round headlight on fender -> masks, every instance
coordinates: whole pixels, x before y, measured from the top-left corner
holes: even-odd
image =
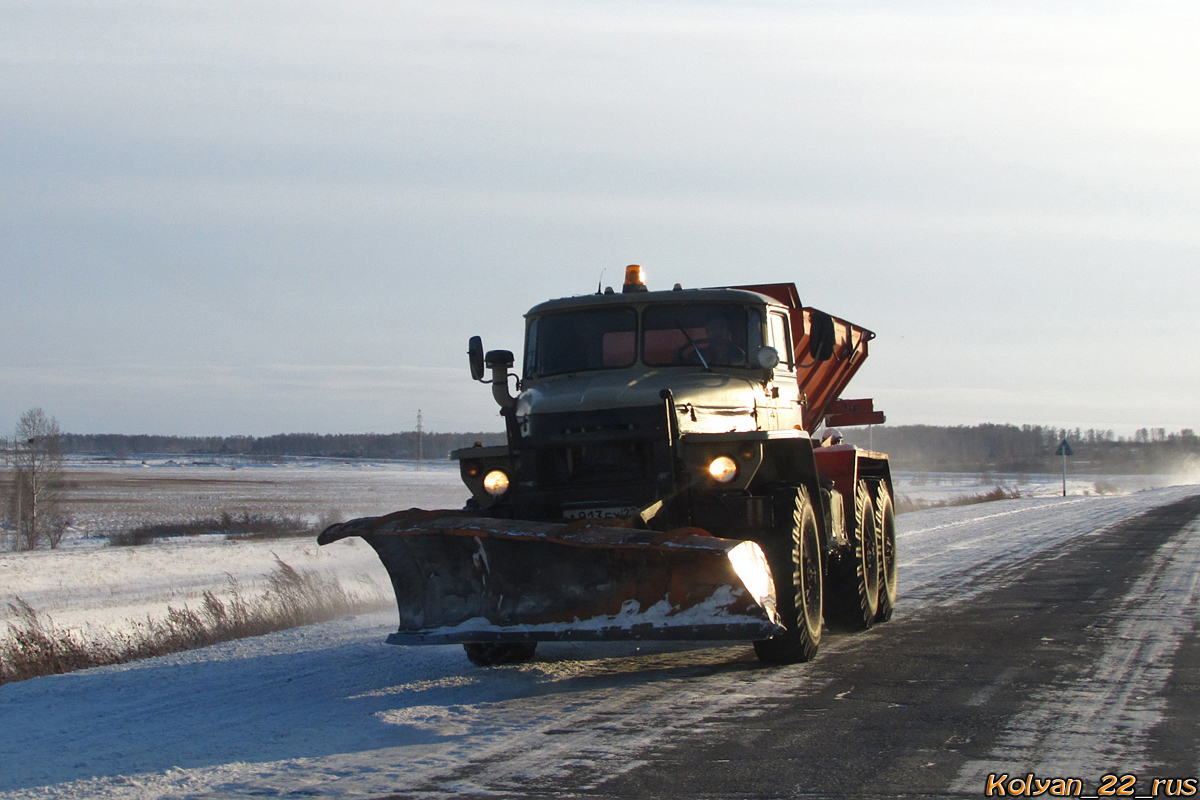
[[[483,482],[483,486],[486,492],[492,497],[497,498],[504,494],[508,490],[510,483],[509,477],[503,470],[490,470],[484,477]]]
[[[736,462],[731,457],[722,455],[714,459],[708,466],[708,472],[713,479],[720,483],[728,483],[732,481],[737,477],[738,469]]]

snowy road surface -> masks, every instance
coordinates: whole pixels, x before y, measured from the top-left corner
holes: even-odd
[[[382,644],[395,615],[387,612],[138,663],[0,686],[0,798],[160,798],[444,796],[454,794],[512,794],[566,790],[603,793],[630,777],[672,742],[723,735],[741,725],[765,724],[785,703],[817,696],[837,678],[824,664],[871,660],[872,651],[901,635],[909,621],[934,620],[1020,578],[1023,565],[1073,543],[1084,550],[1117,523],[1200,492],[1194,485],[1121,496],[1024,499],[910,514],[900,518],[902,600],[893,623],[862,635],[829,637],[815,663],[783,668],[759,668],[749,647],[741,644],[543,644],[530,664],[481,670],[470,666],[459,647],[399,648]],[[1133,645],[1101,654],[1089,679],[1097,687],[1127,686],[1128,691],[1092,691],[1083,684],[1034,700],[1011,719],[987,760],[965,766],[958,779],[968,795],[993,761],[1062,771],[1094,767],[1095,759],[1122,747],[1132,752],[1165,713],[1155,697],[1169,676],[1170,659],[1195,627],[1200,537],[1179,534],[1145,557],[1150,565],[1113,606],[1114,641]],[[1066,735],[1103,717],[1125,731],[1119,739]],[[975,689],[969,702],[985,703],[1004,686],[1001,679]],[[1071,721],[1055,735],[1039,735],[1061,713]]]

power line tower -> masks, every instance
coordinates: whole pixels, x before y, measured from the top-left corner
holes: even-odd
[[[423,459],[423,418],[421,409],[418,410],[417,425],[417,442],[418,448],[417,460],[422,463]]]

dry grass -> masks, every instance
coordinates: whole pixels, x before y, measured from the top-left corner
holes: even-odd
[[[224,600],[209,590],[203,594],[199,609],[169,607],[165,619],[140,623],[130,632],[92,637],[59,628],[19,598],[9,606],[15,618],[8,623],[8,637],[0,640],[0,684],[42,676],[121,663],[193,649],[231,640],[255,636],[378,609],[385,603],[379,596],[363,597],[345,590],[336,579],[292,568],[276,556],[276,568],[267,576],[268,590],[257,599],[247,599],[236,581],[231,580],[228,595]]]
[[[933,508],[963,506],[1008,499],[1017,499],[1021,497],[1019,490],[998,486],[987,492],[938,501],[914,500],[905,495],[898,495],[895,504],[895,514],[901,514]]]

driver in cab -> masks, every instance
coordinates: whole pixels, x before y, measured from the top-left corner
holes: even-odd
[[[727,315],[719,312],[709,316],[703,325],[703,334],[701,338],[689,337],[689,344],[683,349],[681,362],[691,364],[701,363],[705,368],[716,366],[732,366],[744,363],[746,355],[742,347],[737,344]]]

